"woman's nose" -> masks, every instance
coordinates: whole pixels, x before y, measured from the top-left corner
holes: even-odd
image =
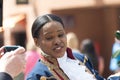
[[[61,40],[57,37],[56,39],[55,37],[54,44],[56,45],[60,44]]]

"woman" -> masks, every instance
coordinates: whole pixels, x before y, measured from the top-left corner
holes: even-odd
[[[34,41],[37,47],[39,47],[40,51],[40,59],[37,63],[34,68],[27,77],[26,80],[105,80],[93,69],[92,65],[87,57],[81,54],[77,54],[73,53],[72,52],[70,48],[67,48],[67,41],[66,34],[64,29],[64,25],[62,21],[58,16],[51,14],[47,14],[37,18],[34,22],[32,26],[32,35],[34,39]]]

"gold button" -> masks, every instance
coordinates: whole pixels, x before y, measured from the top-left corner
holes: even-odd
[[[40,80],[47,80],[45,76],[41,76]]]
[[[85,69],[85,73],[86,72],[89,70]]]

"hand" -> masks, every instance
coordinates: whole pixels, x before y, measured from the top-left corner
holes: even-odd
[[[5,72],[11,75],[13,78],[23,71],[23,70],[25,67],[25,53],[24,55],[25,49],[22,47],[20,47],[13,51],[9,52],[6,52],[3,56],[4,48],[5,47],[1,47],[0,50],[1,55],[2,53],[0,61],[0,72]]]

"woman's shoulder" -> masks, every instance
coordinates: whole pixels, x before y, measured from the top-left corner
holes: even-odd
[[[36,62],[36,63],[33,69],[32,70],[33,73],[36,72],[47,70],[48,70],[47,66],[45,64],[44,65],[40,59]]]
[[[31,72],[28,74],[26,80],[38,80],[38,78],[39,78],[43,75],[47,76],[45,75],[50,76],[52,75],[49,71],[46,65],[44,65],[41,61],[40,59],[35,65]],[[37,76],[37,77],[36,78],[36,76]]]
[[[84,54],[80,53],[74,53],[73,51],[73,56],[78,59],[83,60],[85,56]]]

